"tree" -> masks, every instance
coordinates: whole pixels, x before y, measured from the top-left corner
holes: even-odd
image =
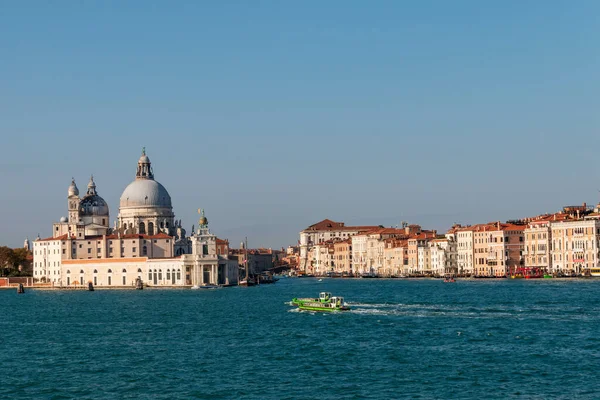
[[[18,248],[13,250],[13,274],[16,274],[18,276],[28,276],[32,275],[31,262],[28,258],[30,256],[30,252],[24,248]],[[22,268],[19,272],[19,267],[20,265]]]
[[[31,263],[28,259],[30,252],[24,248],[12,249],[5,246],[0,246],[0,276],[17,276],[24,275],[28,276],[31,275]],[[22,271],[19,271],[19,266],[22,266]]]
[[[0,276],[6,276],[12,268],[14,263],[14,253],[13,249],[5,246],[0,246]]]

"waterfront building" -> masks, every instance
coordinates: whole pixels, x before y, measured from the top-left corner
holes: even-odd
[[[552,237],[552,233],[551,226],[552,222],[561,221],[571,219],[569,215],[561,213],[560,214],[546,215],[538,217],[529,222],[527,227],[524,231],[524,241],[525,239],[523,254],[526,268],[538,268],[552,274],[554,270],[550,253],[550,248]]]
[[[384,250],[385,267],[384,276],[400,276],[408,274],[408,241],[405,239],[387,239],[385,242],[386,246]]]
[[[459,228],[455,231],[457,246],[457,266],[458,274],[464,276],[469,276],[473,274],[473,261],[474,257],[473,250],[474,246],[473,227],[468,226]]]
[[[431,274],[438,276],[443,276],[447,274],[456,275],[456,243],[452,238],[446,237],[442,238],[434,239],[429,242],[431,259]]]
[[[581,274],[591,269],[600,267],[599,260],[600,224],[599,215],[595,214],[589,216],[584,219],[556,221],[550,223],[550,236],[551,240],[550,251],[550,256],[552,269],[548,272],[555,272],[567,274]]]
[[[349,238],[344,240],[334,243],[334,270],[336,273],[345,274],[351,275],[353,273],[352,258],[352,240]]]
[[[407,241],[408,263],[408,274],[423,274],[431,272],[430,255],[428,251],[420,250],[422,248],[429,247],[428,243],[436,237],[436,231],[427,231],[423,230],[409,236]]]
[[[488,276],[493,276],[500,277],[507,276],[515,271],[520,267],[524,265],[523,255],[524,243],[524,235],[525,225],[503,224],[498,222],[495,228],[490,231],[489,249],[487,257],[487,264],[489,269]]]
[[[313,273],[317,275],[324,275],[330,272],[334,272],[334,242],[331,240],[319,243],[314,246],[313,253]]]
[[[430,276],[432,275],[431,252],[430,241],[426,240],[424,246],[417,246],[418,264],[418,274]]]
[[[46,282],[61,286],[85,285],[89,282],[99,286],[129,286],[139,279],[150,285],[161,286],[179,286],[209,283],[232,284],[237,282],[237,264],[217,252],[217,239],[208,229],[208,221],[202,212],[198,231],[187,238],[180,222],[175,221],[169,194],[164,187],[155,181],[149,158],[144,149],[139,160],[135,179],[125,190],[120,200],[119,218],[113,229],[109,227],[109,210],[106,201],[99,195],[93,177],[89,181],[85,195],[81,199],[74,178],[68,189],[67,197],[68,217],[63,217],[53,225],[52,236],[46,239],[39,238],[33,243],[34,279],[38,282]]]
[[[417,224],[412,226],[406,226],[402,228],[384,228],[378,227],[367,232],[352,236],[352,256],[354,272],[360,274],[376,274],[380,275],[384,274],[385,265],[384,258],[385,240],[393,238],[398,239],[405,239],[420,232],[420,228]]]
[[[300,245],[300,270],[305,272],[310,265],[309,252],[314,245],[331,240],[345,240],[357,234],[378,228],[378,226],[347,226],[342,222],[337,222],[326,219],[312,225],[300,232],[299,247]]]

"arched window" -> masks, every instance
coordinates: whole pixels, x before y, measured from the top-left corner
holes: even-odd
[[[140,222],[139,225],[139,234],[144,234],[146,233],[145,226],[144,222]]]
[[[161,229],[164,228],[164,221],[161,221],[160,223],[160,227]]]
[[[170,269],[168,269],[166,273],[166,279],[169,280],[170,280]]]
[[[108,273],[112,273],[112,269],[110,269],[109,268]]]
[[[147,246],[143,246],[142,253],[142,255],[147,255]]]
[[[149,270],[148,273],[148,280],[151,281],[152,279],[152,270]]]
[[[70,270],[68,270],[67,269],[66,274],[70,274]]]
[[[93,273],[96,274],[99,272],[96,270],[94,270]]]
[[[142,272],[141,268],[138,268],[137,272],[139,273],[143,273]]]
[[[180,269],[177,269],[177,280],[180,280],[181,278],[181,274]]]
[[[154,235],[154,226],[153,222],[149,222],[148,225],[148,234],[150,235]]]
[[[121,271],[124,273],[126,273],[127,272],[125,268]]]
[[[85,272],[82,270],[80,270],[80,274],[83,274]]]
[[[158,274],[158,279],[161,280],[162,278],[162,271],[163,270],[159,269]]]

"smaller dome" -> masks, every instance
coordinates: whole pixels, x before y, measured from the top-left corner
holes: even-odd
[[[142,155],[138,161],[138,163],[150,163],[149,157],[145,154],[142,154]]]
[[[75,183],[74,178],[73,178],[71,183],[68,189],[68,196],[77,196],[79,195],[79,191]]]
[[[63,215],[60,219],[61,224],[62,223],[64,223],[68,222],[68,218],[64,216]]]
[[[80,216],[109,216],[109,211],[108,206],[104,199],[98,195],[89,195],[84,197],[80,203]]]

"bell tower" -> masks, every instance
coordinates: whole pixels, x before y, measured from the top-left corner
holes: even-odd
[[[79,206],[80,204],[79,191],[76,185],[74,178],[73,178],[68,190],[68,223],[75,224],[79,222]]]

